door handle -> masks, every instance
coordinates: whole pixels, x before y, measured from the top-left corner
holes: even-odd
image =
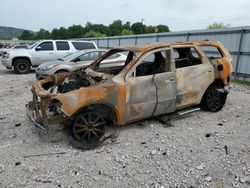
[[[172,78],[165,80],[165,84],[172,82],[176,79],[173,78]]]

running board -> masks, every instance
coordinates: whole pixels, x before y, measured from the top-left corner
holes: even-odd
[[[176,114],[180,116],[184,115],[198,111],[202,110],[201,109],[197,107],[198,108],[193,108],[189,109],[191,108],[184,110],[180,111]]]

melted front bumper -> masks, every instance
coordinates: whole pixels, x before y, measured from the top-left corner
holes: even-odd
[[[32,89],[33,99],[33,100],[29,102],[26,106],[27,110],[27,114],[30,119],[37,128],[41,131],[45,133],[47,133],[49,130],[49,124],[58,123],[60,123],[63,119],[61,114],[56,114],[55,116],[55,113],[49,111],[49,107],[52,97],[47,95],[45,96],[39,96],[36,94],[34,89]]]

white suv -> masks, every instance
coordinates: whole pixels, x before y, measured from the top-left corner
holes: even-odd
[[[3,55],[1,60],[3,65],[8,69],[12,69],[13,68],[16,73],[23,74],[30,72],[31,67],[37,67],[42,63],[48,61],[53,61],[63,57],[68,54],[72,53],[79,50],[90,49],[98,49],[97,45],[94,42],[90,41],[77,41],[55,40],[42,40],[44,41],[39,41],[28,47],[28,49],[12,50],[5,53]]]

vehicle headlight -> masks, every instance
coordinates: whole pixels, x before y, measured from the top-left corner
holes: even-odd
[[[40,68],[39,66],[38,69],[46,71],[47,70],[49,70],[59,65],[60,64],[55,64],[46,66]]]
[[[2,58],[5,59],[9,58],[9,53],[5,52],[2,53]]]

